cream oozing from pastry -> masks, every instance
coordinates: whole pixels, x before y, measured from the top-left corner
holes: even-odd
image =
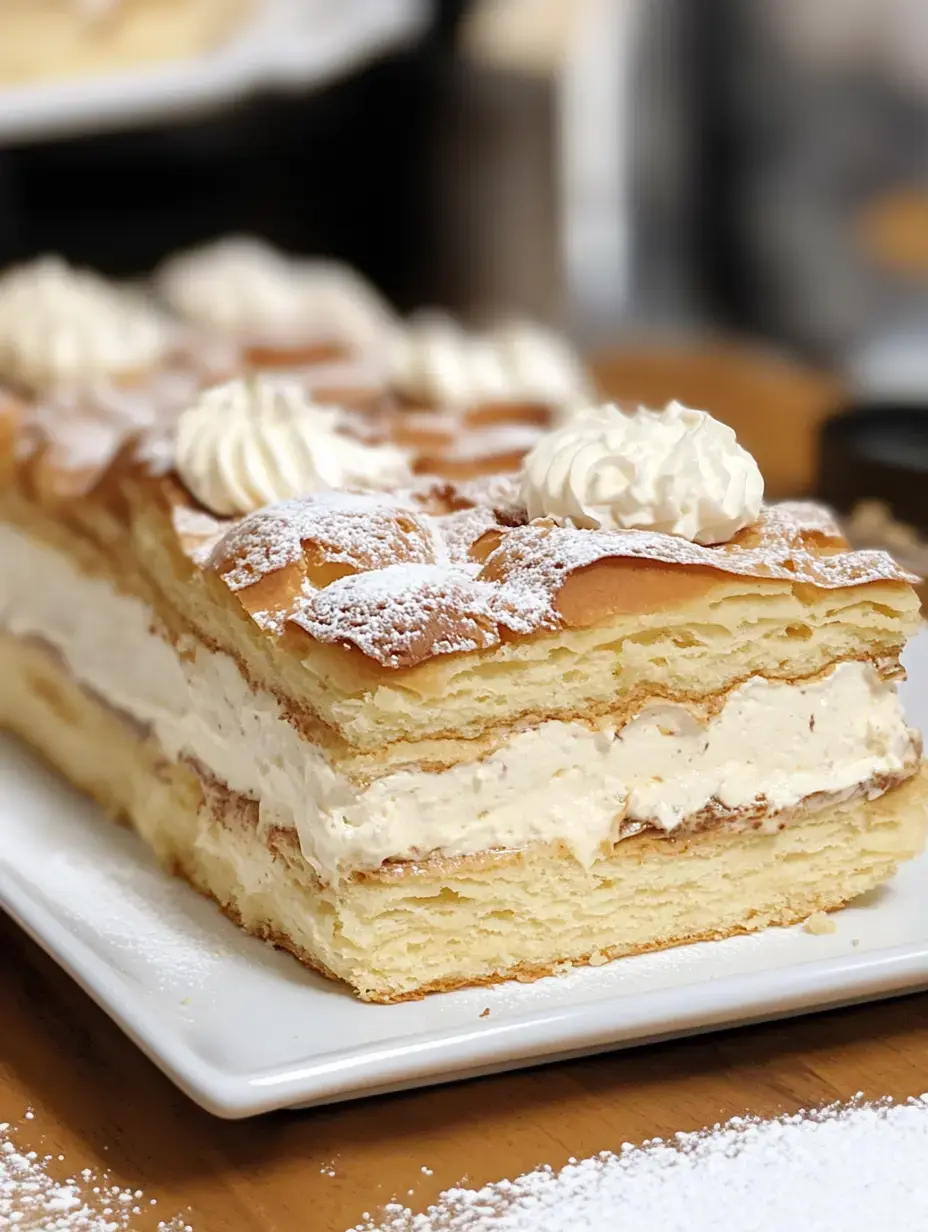
[[[310,403],[300,383],[277,378],[258,376],[236,380],[208,389],[178,418],[175,442],[175,469],[189,491],[212,512],[225,515],[246,513],[287,498],[340,488],[384,488],[409,478],[405,453],[390,446],[369,446],[339,433],[340,411]]]
[[[437,314],[425,314],[394,335],[389,356],[392,384],[404,397],[438,407],[464,409],[481,405],[501,403],[543,404],[555,409],[578,405],[590,396],[589,380],[574,352],[562,338],[529,322],[513,322],[488,333],[468,333],[451,319]]]
[[[643,824],[670,831],[705,808],[786,810],[816,793],[849,793],[880,776],[899,775],[915,767],[918,740],[905,724],[896,688],[867,663],[849,662],[806,682],[769,682],[757,676],[730,692],[714,715],[662,700],[646,706],[622,726],[550,720],[514,733],[490,756],[434,772],[398,768],[362,784],[335,769],[323,751],[303,738],[271,694],[251,687],[232,658],[188,638],[180,653],[154,632],[153,613],[138,599],[117,593],[107,580],[85,576],[69,559],[12,528],[0,528],[0,628],[22,638],[40,638],[55,650],[74,677],[110,705],[150,728],[168,758],[191,758],[229,789],[258,802],[261,824],[297,829],[306,860],[329,881],[389,859],[417,859],[436,851],[451,856],[559,840],[584,864],[591,864],[603,845]]]
[[[168,323],[140,297],[105,281],[96,274],[71,267],[55,256],[11,269],[0,280],[0,376],[37,390],[57,385],[89,383],[100,379],[136,376],[153,370],[173,343],[174,334]]]
[[[629,414],[610,404],[592,409],[542,438],[524,461],[522,495],[530,518],[547,517],[582,528],[609,530],[638,529],[659,531],[705,545],[723,543],[758,519],[764,492],[763,478],[753,457],[738,444],[733,430],[703,412],[672,402],[660,413],[641,408]]]

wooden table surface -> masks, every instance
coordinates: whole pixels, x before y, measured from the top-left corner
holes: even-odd
[[[43,1152],[65,1155],[62,1177],[85,1167],[112,1170],[114,1182],[139,1188],[159,1202],[132,1227],[147,1232],[160,1220],[181,1212],[195,1232],[343,1232],[395,1196],[420,1210],[443,1189],[464,1179],[477,1184],[645,1139],[695,1129],[747,1113],[767,1116],[855,1096],[904,1098],[928,1090],[928,994],[426,1090],[242,1122],[217,1121],[188,1102],[44,954],[8,921],[0,922],[0,1120],[18,1121],[29,1106],[35,1117],[22,1125],[22,1141]]]
[[[928,994],[449,1086],[237,1123],[220,1122],[189,1103],[11,921],[0,920],[0,1120],[19,1122],[18,1139],[45,1153],[63,1154],[62,1177],[86,1167],[111,1170],[114,1182],[138,1187],[157,1202],[132,1227],[145,1232],[179,1212],[196,1232],[343,1232],[395,1196],[421,1210],[443,1189],[464,1179],[473,1184],[514,1175],[543,1163],[555,1165],[629,1142],[694,1129],[745,1113],[771,1115],[854,1096],[902,1098],[928,1090]],[[780,424],[754,424],[755,440],[768,440],[789,486],[790,448]],[[617,385],[628,392],[642,376],[634,364],[616,364]],[[734,415],[747,413],[743,397],[734,399]],[[801,467],[808,467],[808,445],[798,453]]]

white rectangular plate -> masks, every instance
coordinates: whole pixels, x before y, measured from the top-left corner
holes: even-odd
[[[484,1073],[682,1034],[818,1009],[928,986],[928,855],[904,867],[894,882],[839,914],[835,933],[812,936],[800,927],[646,955],[535,982],[436,995],[419,1002],[387,1007],[362,1004],[338,986],[304,971],[294,960],[240,934],[213,905],[159,870],[133,834],[113,825],[12,741],[0,741],[0,773],[3,783],[0,853],[0,903],[189,1096],[219,1116],[241,1117],[276,1108],[320,1103]],[[910,647],[906,703],[912,721],[928,727],[928,633]]]

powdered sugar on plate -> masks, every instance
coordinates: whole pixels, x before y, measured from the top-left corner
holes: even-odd
[[[872,1232],[876,1229],[928,1227],[928,1180],[923,1163],[928,1156],[928,1094],[902,1105],[852,1103],[765,1121],[741,1117],[707,1131],[651,1141],[638,1148],[626,1143],[618,1153],[606,1152],[582,1161],[571,1160],[559,1173],[547,1166],[513,1180],[498,1181],[478,1189],[448,1189],[426,1213],[416,1215],[396,1202],[386,1207],[381,1221],[360,1223],[353,1232],[579,1232],[734,1232],[781,1232],[793,1228],[808,1232]]]
[[[154,1227],[152,1210],[158,1200],[147,1198],[141,1189],[119,1186],[113,1182],[108,1172],[98,1173],[88,1167],[60,1181],[51,1174],[59,1169],[63,1156],[43,1155],[20,1144],[14,1126],[0,1122],[0,1229],[21,1232],[128,1232],[139,1228],[141,1216],[148,1214],[147,1227]],[[193,1232],[193,1228],[180,1215],[157,1222],[157,1232]],[[32,1121],[33,1115],[30,1109],[24,1119]]]

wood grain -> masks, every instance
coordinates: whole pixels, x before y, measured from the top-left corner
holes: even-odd
[[[694,1129],[744,1113],[771,1115],[854,1096],[903,1098],[928,1089],[928,994],[480,1080],[239,1123],[218,1121],[189,1103],[53,963],[8,920],[0,920],[0,1120],[18,1121],[28,1106],[36,1113],[21,1129],[33,1148],[65,1156],[61,1175],[86,1167],[112,1169],[114,1182],[140,1188],[159,1203],[138,1219],[137,1232],[150,1232],[160,1219],[182,1212],[195,1232],[342,1232],[395,1196],[422,1210],[441,1190],[466,1178],[472,1184],[517,1174],[541,1163],[558,1164],[627,1142]]]

